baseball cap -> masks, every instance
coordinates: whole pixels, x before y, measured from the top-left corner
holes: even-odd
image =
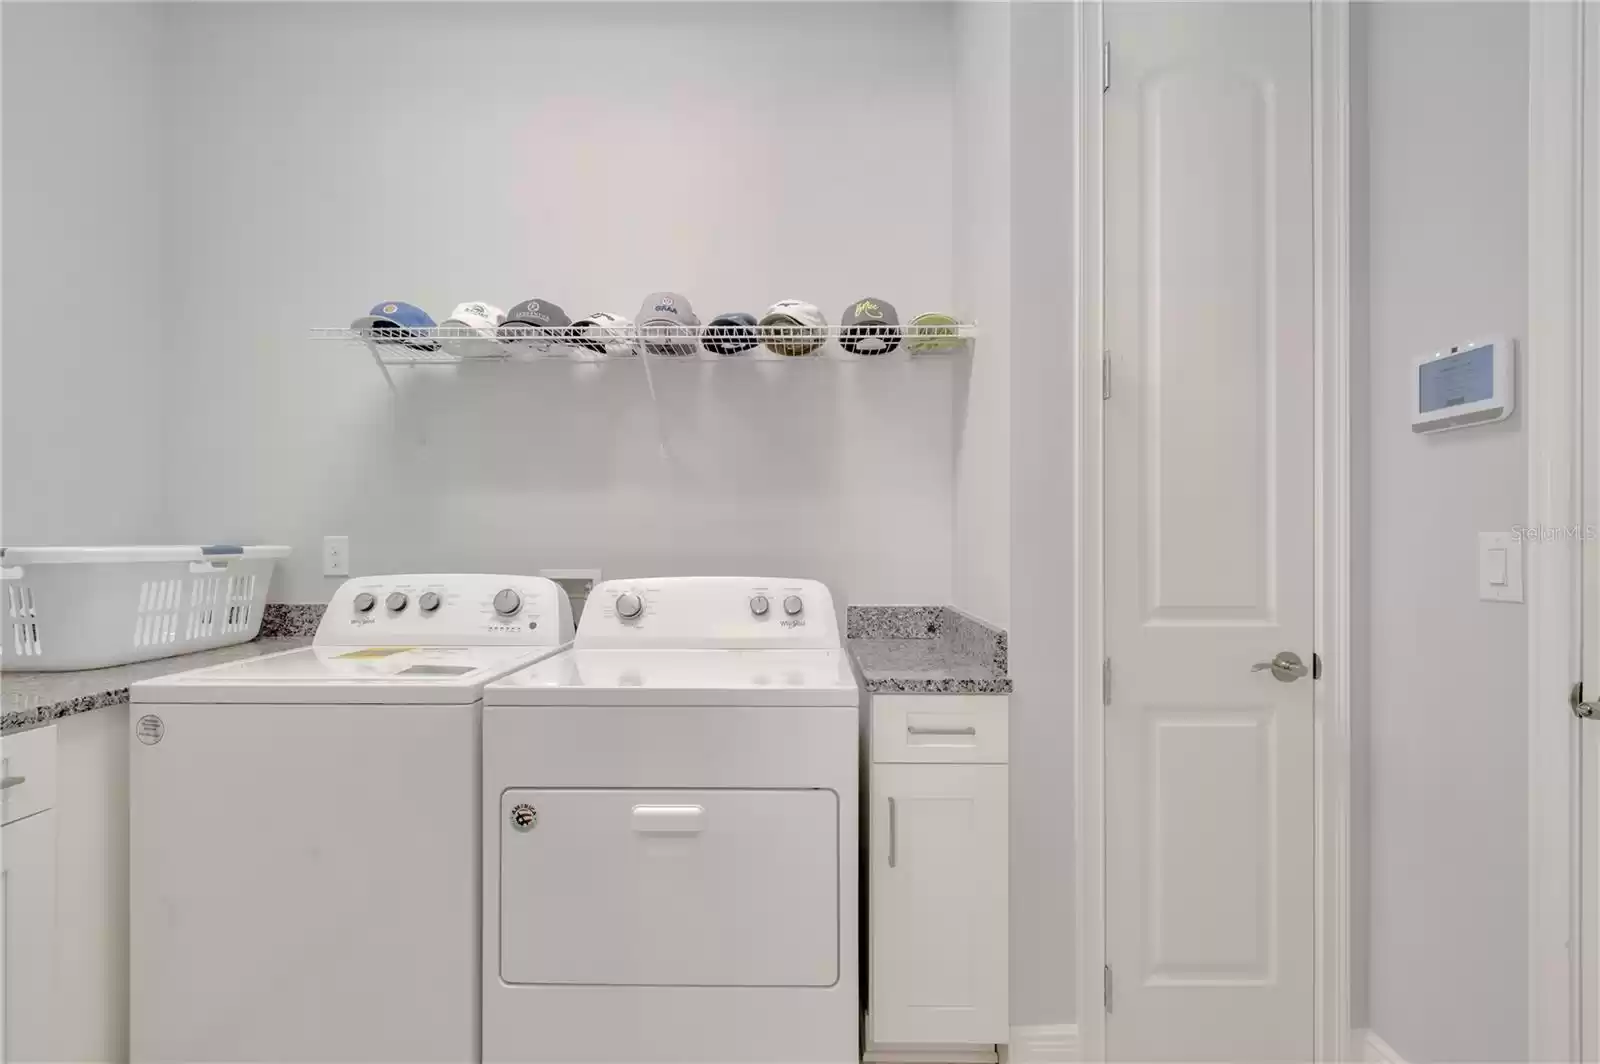
[[[637,355],[637,350],[634,341],[634,322],[624,316],[607,312],[594,312],[574,322],[571,331],[575,353],[581,356],[622,357]]]
[[[540,351],[547,350],[552,343],[567,343],[570,337],[571,319],[561,307],[553,302],[529,298],[512,307],[497,331],[501,342],[527,342]]]
[[[497,327],[505,320],[506,314],[499,308],[483,302],[464,302],[458,304],[450,316],[440,326],[444,328],[470,330],[477,335],[491,339],[495,337]]]
[[[682,356],[692,354],[695,348],[695,340],[701,324],[686,296],[671,292],[656,292],[646,297],[637,316],[640,334],[646,350],[653,354],[665,356]]]
[[[727,312],[714,317],[702,334],[702,345],[709,351],[722,356],[735,356],[745,354],[758,346],[756,327],[758,323],[755,315],[745,312]]]
[[[439,343],[421,331],[433,329],[436,324],[426,311],[412,304],[399,301],[377,303],[367,315],[354,319],[351,329],[379,334],[371,338],[380,343],[402,343],[406,346],[421,350],[438,350]]]
[[[823,346],[827,337],[826,320],[817,305],[797,300],[783,300],[771,306],[760,320],[763,340],[768,349],[785,356],[804,356],[813,354]]]
[[[898,314],[894,306],[884,300],[867,297],[858,300],[846,308],[841,316],[841,347],[849,353],[863,355],[880,355],[890,353],[899,346],[902,334]]]
[[[921,314],[912,319],[906,331],[912,352],[926,353],[955,350],[963,344],[959,334],[959,321],[947,313],[932,312]]]

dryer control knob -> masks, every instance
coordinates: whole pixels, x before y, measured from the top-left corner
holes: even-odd
[[[362,592],[357,594],[353,600],[353,606],[356,612],[361,613],[369,612],[375,607],[376,601],[375,596],[368,592]]]
[[[389,611],[398,613],[403,611],[408,605],[408,597],[405,593],[396,591],[389,594],[386,599],[386,606]]]
[[[785,598],[783,606],[786,614],[790,616],[795,616],[801,613],[803,609],[803,601],[799,596],[791,595]]]
[[[615,603],[615,609],[618,616],[627,620],[637,619],[643,612],[643,602],[639,595],[631,592],[625,592],[617,596]]]
[[[522,608],[522,598],[518,592],[507,587],[498,592],[494,598],[493,603],[495,611],[502,616],[510,616],[515,614]]]
[[[764,595],[755,595],[750,600],[750,609],[752,614],[757,617],[765,616],[769,612],[770,604],[768,598]]]
[[[441,604],[441,600],[438,593],[432,591],[428,591],[421,594],[418,599],[418,604],[420,609],[425,612],[432,612],[437,610]]]

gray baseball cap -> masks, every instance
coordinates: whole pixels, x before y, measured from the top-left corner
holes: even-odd
[[[641,338],[647,351],[653,354],[671,356],[689,355],[695,352],[700,323],[687,297],[675,292],[656,292],[646,297],[636,318]]]
[[[895,307],[887,301],[866,296],[845,308],[840,320],[841,330],[840,346],[849,353],[864,355],[878,355],[890,353],[898,347],[901,340],[900,321]]]
[[[498,328],[499,339],[506,342],[522,340],[546,344],[550,342],[563,343],[569,338],[571,319],[561,307],[553,302],[530,298],[517,304],[506,314],[505,320]]]

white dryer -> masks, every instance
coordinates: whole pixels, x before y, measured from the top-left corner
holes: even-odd
[[[470,1061],[479,1059],[481,703],[484,684],[561,649],[574,635],[568,595],[549,579],[500,575],[415,575],[351,579],[336,592],[310,647],[134,684],[130,742],[130,1054],[132,1061]]]
[[[592,592],[573,648],[488,686],[484,706],[484,1059],[488,1061],[838,1064],[859,1061],[858,888],[859,695],[828,589],[815,581],[718,577],[610,581]]]

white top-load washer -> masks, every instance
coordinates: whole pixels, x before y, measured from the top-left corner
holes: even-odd
[[[484,1060],[537,1062],[716,1062],[814,1064],[859,1061],[858,868],[859,694],[827,587],[812,580],[715,577],[609,581],[592,592],[573,648],[489,685],[484,702]]]
[[[130,1057],[135,1062],[178,1061],[461,1062],[479,1059],[480,700],[486,683],[561,649],[574,635],[569,599],[556,583],[537,577],[474,574],[367,577],[349,580],[335,594],[309,647],[151,680],[132,686],[130,753]]]

